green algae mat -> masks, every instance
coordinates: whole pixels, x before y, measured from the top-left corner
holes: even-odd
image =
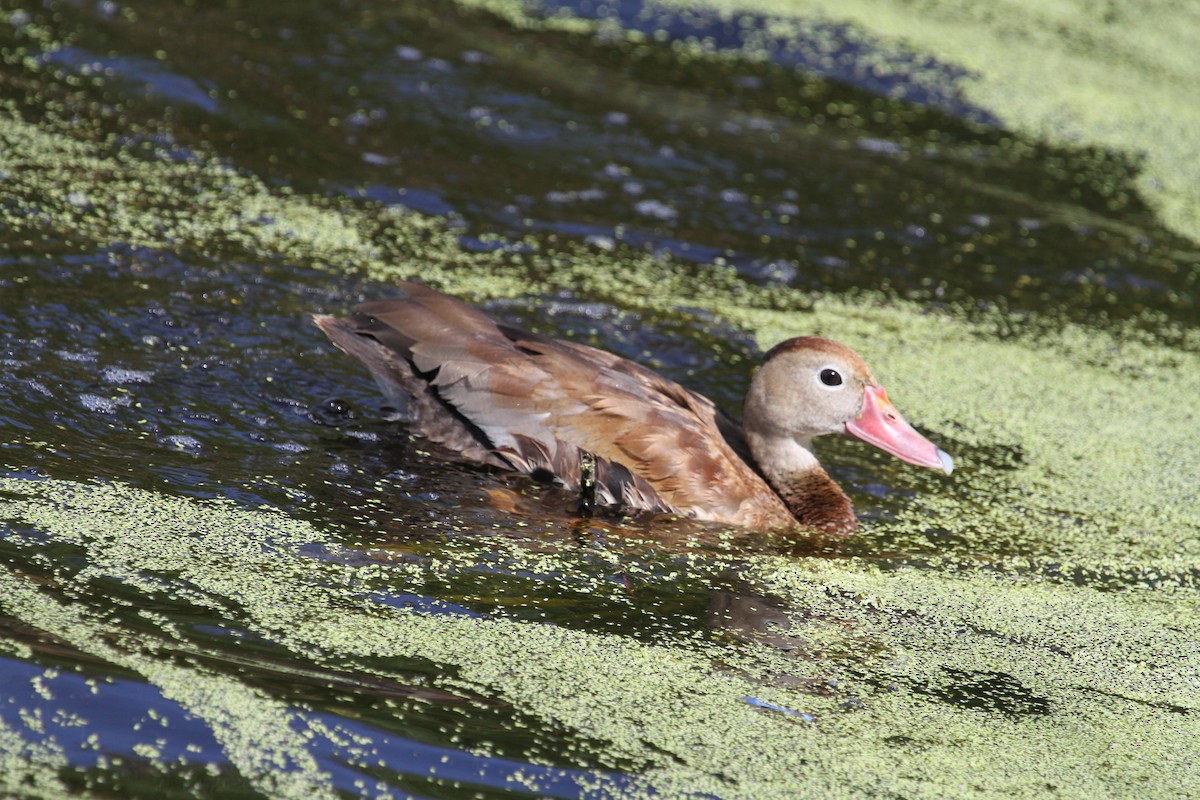
[[[1177,798],[1200,787],[1200,411],[1196,217],[1185,76],[1195,73],[1185,14],[1007,7],[984,14],[958,5],[820,4],[263,4],[186,3],[6,6],[0,17],[0,784],[3,797]],[[906,416],[956,458],[952,477],[907,467],[848,440],[819,441],[822,458],[853,498],[864,528],[847,542],[764,535],[665,518],[576,517],[572,497],[527,480],[455,463],[386,419],[369,379],[325,341],[306,316],[389,294],[395,278],[425,280],[509,322],[606,348],[656,368],[735,411],[759,355],[784,337],[811,333],[845,340],[865,356]]]

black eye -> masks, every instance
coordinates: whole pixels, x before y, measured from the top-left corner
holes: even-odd
[[[820,379],[823,384],[831,387],[841,385],[843,381],[842,377],[837,370],[830,368],[825,368],[820,373]]]

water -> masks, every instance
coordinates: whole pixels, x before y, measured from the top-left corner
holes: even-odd
[[[1060,151],[1015,137],[952,91],[954,69],[914,55],[905,80],[859,68],[873,44],[838,27],[813,27],[814,41],[843,38],[826,70],[803,40],[764,59],[691,57],[664,44],[515,24],[482,11],[440,4],[98,5],[9,10],[3,29],[0,315],[0,795],[607,797],[927,796],[973,790],[1167,796],[1195,766],[1195,518],[1186,398],[1194,381],[1196,245],[1167,232],[1121,183],[1133,168],[1123,155]],[[865,528],[853,541],[788,540],[675,520],[576,517],[573,497],[525,479],[457,463],[383,419],[372,382],[307,320],[389,293],[391,276],[430,281],[467,295],[502,321],[605,348],[658,369],[736,412],[750,372],[777,329],[791,325],[866,342],[905,413],[963,463],[953,481],[905,467],[846,442],[822,444],[822,456],[854,499]],[[764,34],[764,18],[670,17],[624,2],[603,15],[670,40],[710,35],[716,50]],[[1155,434],[1151,440],[1106,421],[1079,426],[1104,407]],[[882,97],[901,83],[916,103]]]

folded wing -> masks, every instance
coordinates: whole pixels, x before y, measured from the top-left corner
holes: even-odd
[[[341,349],[364,363],[416,433],[482,463],[527,473],[551,475],[569,490],[579,489],[581,456],[589,452],[596,461],[597,502],[632,509],[670,512],[746,525],[790,525],[794,520],[778,497],[750,465],[740,427],[705,398],[637,364],[601,350],[504,326],[463,302],[418,284],[402,284],[403,297],[363,304],[345,319],[317,316],[316,323]]]

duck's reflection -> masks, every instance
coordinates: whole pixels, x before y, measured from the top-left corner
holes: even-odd
[[[715,588],[711,593],[706,623],[713,629],[724,632],[742,640],[771,648],[799,657],[811,656],[814,649],[810,641],[796,634],[792,610],[780,599],[771,599],[761,595],[729,589]]]

